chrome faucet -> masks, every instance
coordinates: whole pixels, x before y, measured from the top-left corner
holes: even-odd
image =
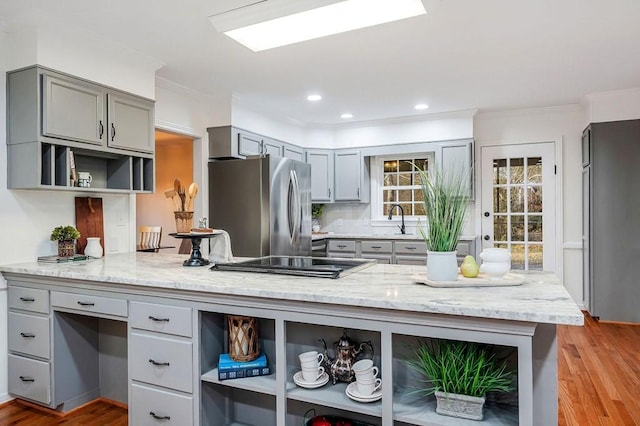
[[[401,212],[401,224],[399,227],[402,235],[406,234],[405,224],[404,219],[404,212],[403,207],[399,204],[392,204],[390,208],[388,218],[388,220],[392,220],[392,214],[395,207],[399,208]]]

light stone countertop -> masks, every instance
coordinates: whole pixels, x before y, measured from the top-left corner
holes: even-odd
[[[381,234],[377,235],[371,234],[359,234],[337,233],[316,233],[312,234],[312,241],[324,239],[350,239],[361,240],[365,239],[384,240],[423,240],[419,234]],[[474,236],[461,236],[459,240],[468,241],[478,238]]]
[[[379,308],[385,309],[556,324],[583,325],[583,314],[553,273],[526,273],[524,285],[508,287],[434,288],[411,281],[411,275],[426,272],[422,266],[394,265],[378,264],[338,279],[313,278],[243,272],[212,271],[207,267],[183,267],[182,263],[189,256],[174,254],[132,252],[120,254],[110,254],[100,259],[60,264],[34,262],[0,266],[0,272],[67,279],[106,282],[140,286],[262,298]]]

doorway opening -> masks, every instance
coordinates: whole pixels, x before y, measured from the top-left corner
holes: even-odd
[[[173,201],[165,196],[165,191],[174,188],[174,179],[178,178],[183,186],[188,187],[190,183],[194,181],[194,165],[193,161],[194,143],[194,137],[159,130],[155,130],[155,192],[151,194],[136,194],[136,231],[142,226],[162,226],[161,246],[176,246],[172,248],[162,249],[163,253],[180,253],[180,241],[170,237],[169,233],[176,232],[176,226]]]

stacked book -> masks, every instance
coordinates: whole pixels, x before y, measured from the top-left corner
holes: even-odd
[[[263,353],[257,358],[251,361],[241,362],[232,360],[228,353],[219,354],[218,371],[218,378],[220,381],[230,379],[268,375],[270,374],[270,369],[267,363],[266,355]]]

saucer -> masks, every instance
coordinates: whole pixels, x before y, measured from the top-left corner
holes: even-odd
[[[294,374],[293,379],[294,383],[299,386],[304,388],[311,389],[318,388],[325,385],[329,380],[329,376],[325,371],[316,382],[309,382],[304,380],[303,376],[302,371],[298,371],[298,372]]]
[[[356,382],[351,382],[347,387],[345,392],[348,397],[354,401],[366,403],[370,402],[374,402],[381,399],[382,395],[382,388],[376,391],[370,395],[362,395],[358,393],[357,386]]]

